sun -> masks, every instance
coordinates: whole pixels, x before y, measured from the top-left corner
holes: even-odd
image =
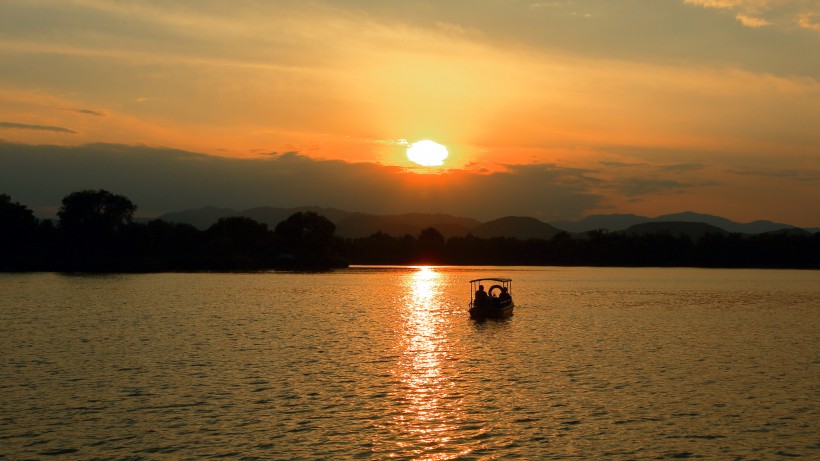
[[[408,159],[422,166],[438,166],[443,165],[443,161],[448,157],[448,151],[445,146],[430,140],[423,140],[412,143],[408,146],[406,152]]]

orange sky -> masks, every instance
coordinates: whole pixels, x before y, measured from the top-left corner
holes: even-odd
[[[510,174],[513,181],[528,181],[523,171],[584,172],[584,180],[566,186],[598,198],[559,213],[528,204],[533,216],[574,218],[593,213],[637,213],[651,216],[687,210],[720,215],[739,221],[769,219],[804,226],[820,226],[820,127],[820,60],[809,58],[820,55],[820,1],[672,0],[662,2],[556,1],[419,2],[337,1],[192,1],[188,2],[75,0],[33,2],[9,0],[0,18],[0,139],[11,144],[70,146],[104,143],[176,149],[231,158],[256,159],[274,153],[297,152],[309,160],[375,164],[386,176],[392,166],[420,172],[405,158],[403,140],[433,139],[447,146],[451,154],[435,181],[458,183],[462,175]],[[1,190],[24,202],[27,190]],[[460,212],[455,202],[447,209],[395,210]],[[534,182],[531,189],[535,195],[550,193]]]

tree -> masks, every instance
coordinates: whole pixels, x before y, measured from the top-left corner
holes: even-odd
[[[127,198],[101,189],[99,190],[85,190],[72,193],[62,199],[62,205],[57,214],[59,218],[61,229],[70,232],[91,232],[95,233],[108,232],[117,232],[132,221],[133,215],[138,207]]]
[[[445,247],[445,239],[441,232],[434,228],[430,227],[421,231],[418,238],[418,250],[417,254],[418,262],[432,264],[443,262]]]
[[[137,207],[127,198],[101,189],[99,190],[84,190],[72,193],[63,198],[61,207],[58,212],[61,239],[61,250],[64,270],[99,271],[120,270],[126,262],[123,253],[126,242],[121,241],[120,236],[125,227],[130,224]]]
[[[267,225],[246,217],[228,217],[220,219],[207,230],[208,250],[211,261],[210,265],[217,269],[241,270],[266,268],[270,266],[273,258],[273,236]]]
[[[284,241],[299,242],[304,242],[314,244],[321,244],[327,242],[333,235],[335,231],[335,224],[326,218],[314,212],[297,212],[278,224],[275,229],[275,234]]]
[[[204,245],[205,239],[205,233],[186,223],[171,223],[156,219],[144,224],[133,224],[128,227],[129,240],[134,241],[134,269],[148,271],[188,271],[201,269],[208,247]]]
[[[12,203],[10,195],[0,194],[0,270],[28,270],[33,269],[40,255],[36,253],[39,231],[39,225],[31,210],[17,202]]]
[[[280,264],[286,266],[313,268],[333,267],[339,265],[338,256],[333,252],[335,225],[329,219],[314,212],[297,212],[278,224],[274,230],[280,250]]]

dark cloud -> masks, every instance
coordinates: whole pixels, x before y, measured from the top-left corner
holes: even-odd
[[[698,171],[703,169],[706,167],[702,164],[696,163],[684,163],[686,164],[681,164],[663,165],[658,168],[662,171],[671,172],[681,172]]]
[[[347,0],[345,4],[388,18],[401,17],[402,21],[423,27],[437,27],[441,23],[459,25],[458,30],[481,31],[483,39],[516,45],[522,42],[536,48],[560,49],[583,56],[631,60],[642,62],[655,61],[670,63],[689,62],[711,63],[720,66],[730,62],[744,68],[777,75],[804,75],[820,79],[820,60],[805,59],[806,53],[816,49],[816,38],[808,34],[796,34],[779,28],[752,35],[746,28],[734,27],[735,14],[727,15],[715,10],[695,7],[682,0],[667,2],[588,0],[581,2],[575,0],[533,1],[485,0],[477,8],[474,0],[387,2],[379,0]],[[775,8],[787,17],[800,11],[799,2],[783,2]],[[799,19],[801,26],[809,29],[820,30],[816,15],[804,14]],[[792,17],[781,25],[787,30],[797,18]],[[761,41],[765,36],[766,46],[760,46]]]
[[[0,128],[25,129],[31,130],[48,131],[60,133],[75,134],[78,132],[67,128],[56,126],[41,125],[6,122],[0,122]]]
[[[820,170],[807,168],[800,170],[789,169],[777,170],[750,170],[728,169],[725,172],[733,175],[755,177],[766,179],[788,179],[806,183],[811,183],[820,182]]]
[[[645,168],[649,167],[661,172],[666,172],[679,173],[702,170],[705,166],[699,163],[684,163],[660,165],[652,165],[648,163],[625,162],[611,161],[601,161],[600,164],[608,168]]]
[[[729,173],[741,176],[756,176],[774,178],[800,178],[800,173],[795,170],[776,170],[766,171],[758,170],[760,171],[744,170],[730,170],[724,170]]]
[[[139,206],[141,215],[156,215],[166,212],[212,205],[240,209],[258,206],[284,206],[316,205],[381,214],[412,212],[439,212],[487,220],[509,215],[525,215],[547,220],[575,218],[600,205],[603,197],[591,191],[602,183],[591,176],[591,170],[561,168],[543,164],[508,166],[507,171],[485,174],[461,171],[429,175],[414,174],[397,167],[365,163],[349,163],[337,160],[315,160],[295,152],[276,154],[256,159],[237,159],[211,156],[179,150],[111,144],[94,144],[76,147],[40,146],[0,143],[0,193],[8,193],[17,201],[37,210],[55,209],[65,195],[77,190],[103,188],[129,197]]]
[[[641,177],[628,177],[619,179],[608,184],[605,187],[612,190],[617,194],[627,197],[637,197],[651,195],[667,195],[680,193],[688,189],[720,185],[719,183],[708,180],[692,180],[686,181],[674,179]]]
[[[643,163],[633,163],[614,161],[600,161],[599,164],[605,167],[610,168],[618,168],[639,167],[647,165]]]
[[[81,114],[94,116],[101,117],[105,117],[106,115],[104,112],[95,110],[87,109],[82,109],[68,108],[62,110],[79,113]]]

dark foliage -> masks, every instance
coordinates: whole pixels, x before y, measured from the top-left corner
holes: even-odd
[[[4,271],[13,270],[34,270],[42,257],[40,250],[40,244],[43,240],[39,224],[32,211],[17,202],[12,203],[8,195],[0,194],[0,270]]]
[[[259,223],[247,217],[229,217],[220,219],[207,230],[205,238],[207,251],[205,254],[207,267],[222,270],[262,269],[271,267],[276,255],[274,236],[268,229],[267,224]]]
[[[130,261],[132,271],[160,272],[167,271],[197,271],[205,266],[205,254],[203,250],[206,240],[205,233],[188,224],[169,223],[159,220],[153,220],[144,225],[132,224],[127,230],[131,244]]]
[[[126,238],[127,234],[125,230],[132,221],[133,214],[137,208],[128,198],[102,190],[83,190],[71,194],[63,198],[61,207],[58,212],[59,226],[57,249],[57,266],[60,270],[91,271],[127,270],[128,251],[132,242]]]
[[[661,231],[641,233],[593,231],[579,237],[562,231],[549,239],[481,238],[471,235],[447,239],[435,228],[424,229],[418,236],[395,237],[379,232],[364,238],[342,239],[334,235],[335,225],[325,217],[312,212],[295,213],[271,230],[264,224],[246,217],[223,218],[203,232],[188,224],[177,224],[156,220],[141,225],[131,221],[137,207],[128,199],[103,190],[86,190],[71,194],[64,199],[57,227],[50,220],[38,221],[27,207],[11,201],[9,195],[0,195],[0,271],[162,272],[167,271],[323,270],[354,264],[543,265],[740,267],[820,269],[820,233],[771,233],[754,235],[707,233],[695,241],[684,235]]]
[[[329,220],[314,213],[297,213],[279,225],[274,233],[266,225],[245,217],[230,217],[221,219],[204,232],[190,225],[153,220],[145,224],[133,223],[133,215],[137,208],[128,198],[102,190],[84,190],[66,196],[58,213],[59,221],[56,228],[50,220],[38,221],[30,210],[23,205],[12,202],[9,196],[0,194],[0,271],[125,272],[202,271],[248,271],[276,269],[303,270],[324,270],[348,265],[342,258],[342,241],[333,235],[335,227]]]
[[[335,225],[325,217],[313,212],[297,212],[278,224],[274,232],[279,249],[276,265],[281,268],[298,269],[304,269],[347,266],[339,255],[340,240],[334,237]]]
[[[753,235],[731,234],[707,234],[694,242],[687,236],[664,232],[637,234],[618,232],[593,231],[576,238],[563,231],[550,239],[530,239],[498,238],[484,239],[473,236],[453,237],[445,241],[433,230],[424,230],[417,240],[411,236],[395,237],[379,233],[360,239],[348,239],[345,243],[347,259],[353,264],[432,264],[455,265],[524,265],[654,267],[799,268],[820,269],[820,234],[765,234]]]

